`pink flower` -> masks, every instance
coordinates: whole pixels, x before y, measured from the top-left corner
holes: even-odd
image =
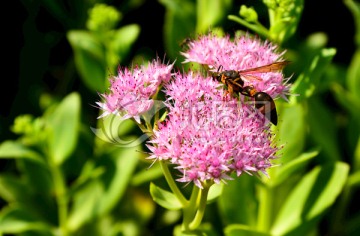
[[[159,128],[155,131],[152,139],[147,146],[153,154],[148,158],[158,160],[165,160],[175,165],[181,174],[179,182],[192,182],[201,189],[203,181],[212,181],[216,183],[231,179],[230,175],[234,172],[239,176],[244,172],[248,173],[260,171],[266,173],[266,169],[271,166],[270,160],[275,158],[276,147],[272,146],[272,136],[269,129],[269,125],[264,125],[264,117],[255,111],[252,105],[242,104],[225,93],[223,89],[219,88],[219,83],[210,77],[204,78],[197,73],[191,73],[184,75],[176,74],[174,80],[165,86],[165,93],[169,98],[166,102],[169,111],[166,121],[159,124]]]
[[[213,71],[217,71],[220,66],[222,66],[222,71],[227,70],[236,70],[238,71],[262,66],[273,63],[277,61],[281,61],[284,52],[277,52],[278,47],[267,41],[263,42],[258,39],[247,36],[236,37],[232,41],[229,36],[219,37],[211,34],[202,36],[188,44],[188,51],[182,53],[186,58],[184,63],[193,62],[206,65]],[[260,73],[255,76],[259,77],[262,80],[248,80],[244,79],[245,85],[243,86],[252,85],[259,91],[267,93],[274,98],[280,95],[287,101],[286,95],[288,95],[289,87],[287,83],[290,78],[285,78],[281,72],[269,72],[267,73]]]
[[[162,64],[159,60],[154,60],[146,66],[136,67],[131,70],[126,68],[123,70],[119,70],[118,75],[111,80],[110,93],[101,95],[105,101],[103,102],[97,102],[97,104],[104,112],[101,117],[111,114],[118,114],[122,116],[122,119],[134,118],[140,124],[140,115],[151,109],[154,102],[151,97],[158,91],[159,87],[162,83],[168,83],[170,80],[172,75],[171,71],[174,64],[166,65]]]

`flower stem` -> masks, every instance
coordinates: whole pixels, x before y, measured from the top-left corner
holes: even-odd
[[[198,205],[198,209],[195,216],[193,220],[189,225],[189,229],[192,230],[194,230],[198,228],[202,221],[205,211],[207,200],[208,193],[210,188],[211,184],[205,184],[204,188],[200,190],[200,201]]]
[[[200,195],[201,193],[200,188],[194,185],[188,205],[183,209],[183,220],[182,227],[183,231],[190,231],[190,229],[189,225],[192,221],[193,220],[200,201]]]
[[[267,28],[262,25],[262,24],[258,22],[254,23],[250,23],[234,15],[229,15],[228,18],[230,20],[232,20],[238,23],[243,25],[248,28],[254,31],[260,35],[264,37],[268,37],[269,36],[269,32]]]
[[[179,189],[174,180],[171,174],[167,165],[163,160],[159,161],[164,174],[166,180],[170,188],[175,195],[184,207],[185,206],[189,203],[188,202],[187,200],[184,196]]]

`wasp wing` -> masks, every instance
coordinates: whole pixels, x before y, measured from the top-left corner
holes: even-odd
[[[263,73],[270,72],[276,72],[284,68],[284,67],[291,62],[288,61],[283,61],[279,62],[276,62],[266,65],[258,67],[248,69],[239,71],[239,72],[241,75],[246,74]]]

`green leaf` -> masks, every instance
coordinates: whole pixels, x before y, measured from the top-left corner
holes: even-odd
[[[316,167],[302,178],[285,201],[276,218],[271,231],[274,235],[306,235],[307,231],[313,227],[316,222],[319,221],[321,216],[334,202],[346,183],[349,167],[346,163],[339,162],[329,165]]]
[[[220,214],[223,222],[227,225],[233,223],[239,223],[251,226],[253,226],[256,224],[257,210],[257,198],[255,194],[255,177],[244,174],[232,181],[229,181],[224,188],[222,193],[217,201],[219,209]]]
[[[160,0],[159,2],[165,6],[166,10],[164,24],[164,34],[165,48],[168,56],[173,59],[178,58],[177,62],[182,62],[179,52],[181,49],[180,44],[184,39],[189,37],[195,30],[196,15],[195,14],[195,5],[193,1],[185,0]]]
[[[0,233],[13,234],[23,233],[29,231],[36,231],[41,235],[45,234],[46,235],[51,235],[51,226],[44,223],[45,222],[35,218],[34,219],[34,215],[29,213],[20,207],[12,205],[14,206],[3,208],[0,214]]]
[[[348,89],[350,90],[351,94],[357,98],[358,104],[360,101],[360,95],[358,91],[358,88],[360,88],[360,49],[359,47],[355,52],[351,61],[350,66],[349,64],[346,80]],[[359,44],[358,46],[360,47],[360,41]],[[359,40],[360,40],[360,36],[359,35]],[[360,28],[360,24],[359,22],[359,26]],[[360,31],[358,34],[360,35]]]
[[[105,49],[98,39],[87,31],[72,30],[68,32],[67,37],[73,49],[74,53],[75,63],[78,71],[83,81],[87,87],[93,91],[98,92],[104,92],[106,88],[107,68],[105,53]]]
[[[357,47],[360,47],[360,3],[359,5],[358,1],[350,0],[343,0],[344,3],[348,8],[353,15],[355,24],[355,43]]]
[[[312,58],[322,50],[325,48],[328,43],[328,37],[326,33],[322,32],[315,32],[307,36],[304,43],[300,45],[300,46],[297,50],[302,55],[299,56],[307,56],[302,54],[309,54],[311,57],[309,57],[305,60],[308,60]]]
[[[224,231],[225,231],[225,235],[228,236],[271,236],[271,234],[263,232],[256,231],[256,230],[246,225],[236,224],[232,224],[227,226],[226,227]]]
[[[181,203],[174,194],[161,188],[157,186],[153,183],[150,183],[150,193],[154,201],[164,208],[171,210],[177,210],[182,208],[182,204]]]
[[[102,189],[100,181],[94,181],[88,183],[85,187],[78,190],[74,195],[73,200],[73,204],[67,220],[67,226],[71,232],[75,232],[83,225],[87,222],[91,221],[91,220],[96,218],[96,207],[99,200],[104,192],[104,190]]]
[[[156,162],[150,167],[152,168],[146,168],[140,171],[133,176],[131,183],[134,186],[138,186],[144,183],[147,183],[153,180],[163,177],[163,173],[161,167],[158,162]]]
[[[56,217],[52,214],[56,211],[56,207],[54,201],[50,192],[52,185],[49,184],[50,181],[48,179],[40,180],[37,182],[32,182],[33,179],[32,176],[37,175],[38,170],[33,168],[33,173],[30,175],[20,169],[20,171],[22,174],[22,178],[16,177],[12,175],[8,174],[4,174],[0,175],[0,197],[5,200],[10,204],[22,204],[23,208],[31,215],[35,215],[54,222]],[[33,164],[34,166],[34,162],[27,162]]]
[[[51,204],[53,200],[53,196],[54,186],[53,177],[50,172],[49,167],[50,166],[40,165],[36,162],[32,162],[27,160],[24,160],[18,163],[18,171],[22,173],[22,177],[26,180],[25,184],[26,184],[32,193],[34,193],[34,197],[39,205],[41,205],[48,210],[51,208],[46,204]]]
[[[350,175],[348,179],[348,183],[347,183],[350,188],[357,187],[359,187],[360,185],[360,170],[359,170],[355,172]]]
[[[25,185],[24,180],[18,178],[14,176],[7,174],[4,174],[0,175],[0,197],[8,202],[12,202],[23,201],[26,199],[26,193],[28,190],[28,186]]]
[[[90,160],[84,164],[80,174],[79,174],[77,179],[71,184],[69,195],[70,193],[71,196],[72,192],[76,192],[91,182],[96,180],[106,171],[104,167],[96,167],[94,161]]]
[[[305,113],[304,108],[302,104],[290,104],[282,102],[283,103],[276,103],[279,111],[279,123],[278,128],[274,128],[278,145],[284,145],[282,149],[277,153],[281,158],[278,160],[282,163],[286,163],[292,160],[300,154],[304,148],[306,131],[305,117]]]
[[[91,181],[88,181],[82,184],[82,180],[79,180],[80,187],[74,190],[74,203],[68,218],[68,226],[71,231],[74,232],[87,222],[103,217],[111,211],[122,198],[131,179],[133,173],[138,162],[140,152],[137,152],[135,148],[118,148],[107,156],[102,156],[98,167],[94,169],[92,165],[88,166],[82,175],[85,180],[91,177]],[[87,173],[90,169],[94,172],[99,172],[94,176],[88,176],[93,173]],[[103,173],[103,175],[95,178],[99,173]]]
[[[198,0],[196,6],[197,14],[196,19],[196,32],[199,34],[208,32],[209,29],[217,25],[220,21],[224,19],[227,12],[232,2],[231,0]]]
[[[268,183],[272,185],[272,186],[276,186],[280,184],[287,179],[295,172],[299,170],[304,168],[313,158],[319,154],[319,150],[315,150],[313,151],[301,154],[300,156],[288,162],[284,165],[279,168],[275,168],[279,170],[274,174],[276,175],[271,175],[271,180],[273,180]]]
[[[117,204],[124,194],[127,187],[130,184],[131,178],[134,172],[138,162],[141,152],[137,151],[141,148],[137,147],[130,147],[126,148],[124,147],[110,153],[109,154],[111,158],[108,161],[105,166],[107,169],[105,173],[102,177],[102,181],[105,188],[97,207],[98,216],[102,216],[106,214],[113,209],[116,204]]]
[[[129,119],[125,120],[119,118],[119,116],[111,114],[98,120],[97,128],[91,127],[92,132],[99,138],[95,141],[100,143],[97,145],[101,147],[103,146],[103,142],[107,143],[111,143],[115,145],[119,144],[124,145],[128,145],[132,144],[136,146],[136,143],[139,137],[134,138],[134,140],[130,140],[129,137],[123,139],[125,135],[129,134],[136,126],[135,122]]]
[[[1,144],[0,145],[0,159],[10,158],[15,159],[26,159],[37,162],[42,164],[46,164],[42,156],[38,153],[25,146],[18,142],[12,141],[6,141]]]
[[[48,140],[50,156],[54,164],[59,165],[65,161],[75,149],[77,141],[79,131],[80,113],[80,96],[76,93],[72,93],[63,99],[63,101],[57,106],[53,112],[49,113],[47,118],[48,126],[50,130],[50,137]]]
[[[336,123],[334,115],[317,97],[309,99],[308,106],[308,114],[307,119],[310,129],[310,134],[314,141],[320,146],[321,146],[322,150],[326,155],[326,161],[332,160],[333,161],[340,160],[341,156],[340,147],[339,147],[337,130],[335,125]]]
[[[131,47],[134,43],[138,37],[140,33],[140,29],[139,25],[135,24],[131,24],[123,27],[115,31],[115,33],[113,38],[111,42],[111,49],[113,50],[109,50],[109,52],[117,55],[117,60],[113,61],[112,61],[111,65],[118,65],[129,53],[131,49]]]
[[[292,96],[290,100],[292,104],[293,103],[300,102],[307,98],[311,97],[315,92],[316,88],[320,82],[320,79],[322,74],[336,53],[336,49],[332,48],[322,49],[313,59],[311,63],[297,79],[293,85],[291,91],[292,94],[298,94],[298,96]]]
[[[222,194],[224,185],[223,183],[218,183],[220,184],[214,184],[210,187],[207,199],[207,203],[211,203],[213,202]]]
[[[360,168],[360,137],[359,135],[356,146],[354,153],[353,163],[353,167],[355,170],[359,170]]]
[[[359,114],[360,106],[360,98],[356,97],[358,96],[358,92],[350,92],[346,90],[340,85],[336,83],[335,82],[332,86],[332,90],[334,91],[336,98],[336,99],[342,106],[342,107],[346,108],[351,115],[355,117],[355,118],[358,122],[360,128],[360,112]]]

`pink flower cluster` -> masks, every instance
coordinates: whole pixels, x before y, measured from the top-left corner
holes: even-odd
[[[110,93],[102,95],[106,101],[97,103],[104,111],[103,115],[114,114],[120,114],[123,119],[133,118],[140,124],[140,116],[151,109],[154,102],[152,96],[157,93],[162,84],[167,99],[164,103],[168,111],[165,121],[159,123],[147,145],[151,152],[150,159],[170,161],[181,174],[177,181],[192,182],[201,188],[204,181],[213,181],[217,183],[223,180],[231,179],[230,174],[235,173],[239,176],[244,172],[248,173],[261,171],[266,174],[266,169],[271,167],[271,160],[275,158],[278,148],[272,143],[273,135],[268,122],[264,122],[265,118],[253,105],[240,101],[226,93],[221,84],[210,76],[203,76],[196,72],[189,72],[185,74],[171,72],[173,65],[165,65],[154,59],[147,67],[133,68],[132,70],[124,69],[111,82]],[[242,70],[262,66],[281,60],[282,53],[276,53],[277,47],[268,42],[263,43],[259,40],[247,36],[237,37],[233,40],[228,37],[219,37],[212,35],[205,35],[189,43],[189,51],[181,53],[186,57],[185,62],[196,62],[205,65],[214,72],[222,65],[223,70]],[[274,98],[278,95],[285,96],[288,90],[288,86],[282,72],[269,72],[255,75],[262,79],[251,81],[245,81],[245,86],[251,84],[259,91],[265,92]]]
[[[158,91],[160,84],[169,82],[172,75],[173,64],[167,65],[162,64],[159,60],[154,60],[146,66],[136,67],[131,70],[126,68],[118,71],[118,75],[111,80],[110,93],[102,95],[105,101],[106,102],[97,102],[97,104],[104,112],[101,117],[111,114],[121,115],[123,119],[133,118],[140,124],[140,115],[151,109],[154,103],[152,96]]]
[[[276,61],[281,61],[281,58],[284,53],[276,53],[277,46],[269,42],[265,42],[247,36],[235,37],[232,41],[229,36],[220,37],[211,34],[200,37],[196,40],[188,43],[189,50],[181,53],[186,57],[184,63],[191,62],[207,65],[212,70],[216,72],[221,65],[222,70],[243,70],[253,68],[270,64]],[[281,72],[269,72],[258,74],[261,80],[244,81],[246,86],[251,84],[258,90],[266,93],[275,98],[279,95],[287,100],[286,96],[289,92],[289,86],[283,76]]]
[[[209,180],[218,183],[222,180],[231,179],[230,174],[234,172],[239,176],[243,172],[250,173],[260,171],[264,172],[271,165],[270,160],[275,158],[276,147],[273,147],[271,135],[264,124],[264,118],[254,111],[252,106],[239,103],[236,99],[229,96],[225,99],[225,91],[219,88],[219,84],[210,77],[205,78],[195,73],[190,73],[185,75],[177,74],[172,82],[166,85],[165,92],[170,98],[166,103],[169,113],[166,121],[159,126],[148,146],[152,153],[149,159],[166,160],[175,165],[181,173],[180,182],[192,182],[202,189],[202,182]]]

